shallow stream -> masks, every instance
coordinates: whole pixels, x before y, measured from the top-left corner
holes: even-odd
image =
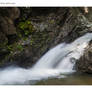
[[[90,74],[79,74],[76,73],[68,75],[66,78],[54,78],[46,80],[43,80],[36,83],[36,85],[92,85],[92,75]]]

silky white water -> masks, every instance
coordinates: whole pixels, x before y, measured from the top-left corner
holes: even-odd
[[[0,70],[0,84],[26,84],[35,80],[39,80],[46,79],[50,77],[60,77],[62,78],[67,76],[63,75],[64,74],[69,74],[75,72],[74,68],[75,62],[78,59],[83,55],[85,49],[88,45],[89,41],[92,40],[92,33],[88,33],[83,36],[77,39],[73,42],[69,44],[63,43],[60,44],[48,51],[45,55],[41,57],[33,67],[29,69],[25,69],[18,67],[9,67],[2,70]]]

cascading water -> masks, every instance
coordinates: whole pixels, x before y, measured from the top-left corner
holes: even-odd
[[[76,59],[78,59],[82,56],[85,49],[85,47],[87,47],[89,42],[92,38],[92,33],[88,33],[83,36],[79,38],[73,42],[69,44],[63,43],[60,44],[46,53],[42,58],[38,60],[36,64],[31,68],[29,69],[25,69],[18,67],[11,67],[5,68],[5,69],[0,71],[0,84],[25,84],[29,82],[30,81],[46,79],[49,77],[59,77],[57,76],[66,77],[62,74],[69,74],[75,72],[75,70],[73,68],[75,64]]]

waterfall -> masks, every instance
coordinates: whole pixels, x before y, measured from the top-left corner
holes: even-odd
[[[49,78],[49,77],[53,78],[51,77],[57,77],[61,76],[61,78],[66,77],[65,74],[69,74],[74,72],[77,70],[74,70],[75,61],[80,58],[83,54],[85,49],[85,47],[87,47],[89,42],[92,38],[92,33],[88,33],[84,35],[85,36],[80,37],[73,42],[69,44],[65,43],[62,43],[58,45],[50,50],[38,60],[36,64],[31,68],[30,69],[26,69],[18,67],[13,67],[13,66],[6,68],[2,70],[0,70],[0,84],[24,84],[28,83],[32,81],[35,81]]]

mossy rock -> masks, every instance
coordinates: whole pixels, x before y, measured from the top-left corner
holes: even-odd
[[[21,34],[23,36],[27,36],[32,34],[35,30],[33,26],[34,25],[32,25],[30,20],[27,20],[19,22],[18,27],[20,29],[20,33],[17,34]]]

